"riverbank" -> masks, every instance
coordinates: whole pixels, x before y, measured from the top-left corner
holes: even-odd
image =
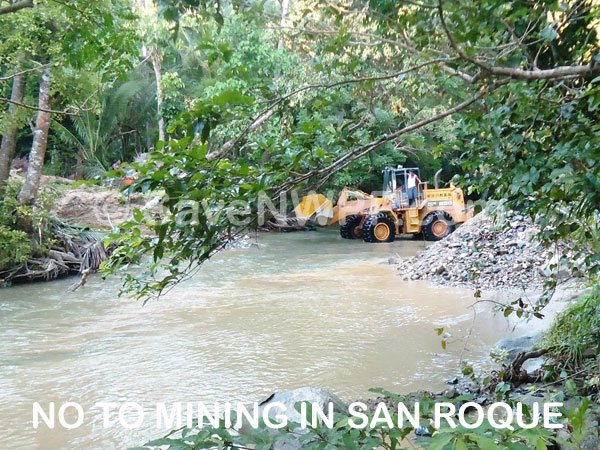
[[[50,280],[77,273],[85,277],[91,272],[97,270],[110,253],[112,247],[103,243],[106,228],[100,227],[96,221],[89,223],[68,220],[75,209],[72,203],[63,204],[59,203],[73,193],[83,191],[87,187],[76,187],[71,183],[65,183],[53,177],[43,179],[38,198],[38,204],[33,206],[19,205],[16,199],[22,181],[17,177],[8,183],[0,214],[0,224],[2,228],[2,255],[0,255],[0,287],[6,287],[16,283],[44,280]],[[94,216],[99,209],[88,203],[85,207],[88,215]],[[96,195],[109,195],[109,194],[96,191]]]
[[[145,212],[149,210],[159,217],[164,211],[161,202],[161,195],[154,193],[145,194],[124,192],[119,188],[88,182],[77,182],[66,178],[42,176],[40,191],[42,204],[39,230],[27,245],[27,236],[23,234],[23,245],[32,248],[33,257],[26,259],[0,261],[0,287],[5,287],[15,283],[56,279],[67,275],[82,274],[97,270],[101,262],[109,256],[112,249],[110,245],[105,248],[101,241],[124,221],[131,220],[136,209]],[[307,227],[299,225],[295,220],[277,215],[269,220],[260,230],[278,232],[307,230]],[[225,245],[226,249],[236,249],[256,246],[255,238],[256,232],[248,232],[240,235]],[[14,172],[11,182],[14,191],[22,182],[22,177]],[[39,243],[52,243],[49,250]],[[18,257],[19,253],[16,249],[13,253]]]
[[[92,185],[79,185],[74,187],[70,186],[61,187],[52,206],[52,213],[58,218],[66,222],[95,229],[108,231],[116,227],[119,223],[131,219],[134,209],[146,210],[150,209],[159,212],[160,208],[159,197],[152,195],[143,195],[137,194],[125,195],[118,190]]]

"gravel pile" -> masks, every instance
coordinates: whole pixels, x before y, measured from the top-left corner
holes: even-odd
[[[495,224],[493,218],[484,213],[480,213],[460,227],[445,239],[431,244],[416,256],[400,262],[398,266],[399,276],[407,280],[415,280],[424,279],[440,285],[463,286],[478,288],[528,288],[540,286],[553,273],[549,266],[555,263],[556,257],[551,261],[550,249],[545,248],[534,239],[538,229],[529,218],[513,213],[507,215],[505,224],[501,227]],[[567,276],[561,271],[559,277]]]

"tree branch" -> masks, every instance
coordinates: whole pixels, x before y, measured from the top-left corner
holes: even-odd
[[[362,125],[368,121],[369,117],[369,115],[365,115],[359,122],[353,125],[349,128],[348,127],[347,133],[348,135],[352,134],[355,130],[362,126]]]
[[[440,17],[440,21],[445,34],[446,35],[451,47],[456,51],[461,58],[474,64],[487,71],[488,67],[480,61],[470,57],[457,45],[453,37],[448,28],[444,18],[442,3],[442,0],[438,0],[438,12]]]
[[[533,64],[533,58],[527,46],[523,42],[529,30],[528,27],[522,37],[519,37],[516,31],[506,20],[501,18],[500,21],[507,29],[515,41],[514,45],[515,45],[521,48],[528,60],[531,65]]]
[[[368,33],[353,32],[353,36],[377,39],[377,42],[371,43],[356,41],[351,41],[348,43],[355,45],[363,45],[374,46],[383,44],[387,44],[399,47],[418,57],[422,57],[422,52],[405,42],[400,41],[387,38]],[[447,73],[453,76],[457,76],[467,82],[472,84],[479,80],[482,74],[478,73],[472,75],[467,73],[450,67],[443,62],[439,62],[438,66]],[[300,28],[286,27],[287,28],[301,32],[312,34],[339,35],[339,30],[321,30]],[[446,55],[442,52],[432,49],[434,52],[445,56],[449,62],[457,59]],[[283,27],[279,27],[281,30]]]
[[[303,86],[273,101],[272,105],[261,113],[251,123],[240,135],[226,142],[216,150],[208,153],[206,157],[208,161],[212,161],[227,154],[230,151],[244,138],[250,133],[254,131],[274,114],[276,107],[284,101],[301,92],[311,89],[329,89],[347,84],[362,83],[373,81],[379,81],[396,78],[400,76],[420,69],[426,66],[454,60],[456,58],[439,58],[422,63],[405,70],[385,75],[348,79],[326,84],[312,84]]]
[[[537,358],[548,353],[550,349],[539,349],[527,352],[520,352],[509,365],[506,369],[503,377],[503,381],[507,381],[515,383],[521,383],[531,381],[533,381],[531,376],[526,371],[522,370],[522,365],[529,359]]]
[[[508,76],[515,79],[530,80],[539,80],[543,79],[547,80],[567,77],[572,78],[580,77],[589,74],[593,72],[598,71],[599,67],[591,63],[590,64],[571,66],[561,66],[550,69],[525,70],[517,68],[492,66],[488,68],[488,72],[494,75]]]
[[[51,63],[47,63],[49,64],[44,64],[34,68],[24,70],[13,74],[8,76],[0,76],[0,82],[2,82],[10,80],[18,76],[25,74],[29,72],[36,71],[48,67],[53,64]]]
[[[286,183],[278,190],[277,194],[286,191],[300,183],[316,175],[326,175],[325,180],[329,178],[335,173],[341,170],[353,161],[365,155],[387,142],[421,128],[429,124],[440,120],[466,108],[484,96],[502,86],[509,83],[511,79],[504,79],[495,82],[480,90],[469,99],[435,116],[420,121],[405,127],[393,133],[383,136],[377,140],[349,152],[324,168],[318,169],[314,169]]]
[[[244,139],[249,134],[257,129],[274,114],[276,105],[273,105],[256,118],[241,134],[223,144],[216,150],[207,154],[206,158],[209,162],[223,156],[233,149],[237,143]],[[280,104],[279,100],[276,104]]]
[[[468,56],[455,42],[448,28],[443,15],[442,0],[438,0],[438,10],[442,27],[446,35],[451,46],[461,58],[478,66],[486,73],[493,75],[506,76],[516,79],[528,80],[553,79],[565,77],[579,77],[596,71],[599,68],[591,63],[583,65],[563,66],[559,66],[552,69],[542,69],[526,70],[517,68],[496,66],[489,66],[478,59]]]
[[[8,98],[0,97],[0,101],[4,101],[11,104],[27,109],[35,111],[47,112],[48,113],[63,115],[77,116],[79,115],[78,111],[77,113],[65,111],[61,111],[41,108],[33,106],[23,103],[12,100]]]
[[[90,22],[93,23],[98,24],[99,22],[93,18],[83,10],[73,5],[68,2],[64,2],[59,0],[49,0],[55,3],[71,9],[77,12]]]
[[[437,59],[433,59],[401,71],[386,75],[348,79],[337,82],[326,84],[312,84],[301,87],[293,91],[280,99],[280,100],[284,100],[303,91],[311,89],[322,88],[328,89],[348,84],[363,83],[373,81],[380,81],[395,78],[418,70],[426,66],[438,64],[455,60],[457,58],[439,58]]]
[[[33,0],[23,0],[15,3],[13,3],[3,7],[0,7],[0,15],[8,14],[11,13],[16,12],[22,9],[26,8],[30,8],[34,7]]]

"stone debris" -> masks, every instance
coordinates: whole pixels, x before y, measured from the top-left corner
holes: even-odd
[[[422,251],[414,257],[400,261],[397,267],[400,276],[405,280],[428,280],[438,285],[460,286],[474,288],[533,288],[541,286],[553,273],[558,273],[559,278],[563,279],[570,275],[564,268],[556,269],[558,256],[553,256],[551,249],[543,247],[535,238],[539,229],[529,218],[514,212],[507,214],[504,226],[496,225],[492,217],[483,212],[461,226],[453,233],[444,239],[430,244]],[[566,247],[560,247],[560,253],[566,252]]]

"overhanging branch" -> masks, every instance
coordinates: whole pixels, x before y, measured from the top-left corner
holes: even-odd
[[[413,46],[410,45],[407,40],[403,41],[386,38],[369,33],[359,32],[350,32],[353,36],[372,39],[376,39],[376,42],[369,42],[349,41],[349,44],[373,46],[383,44],[387,44],[399,47],[418,57],[422,57],[424,55]],[[477,73],[473,75],[457,69],[452,68],[443,62],[439,62],[438,65],[442,70],[451,75],[456,76],[471,84],[473,84],[481,78],[481,73]],[[277,27],[277,29],[289,29],[309,34],[339,35],[339,30],[322,30],[302,28],[292,27]],[[440,51],[434,51],[438,54],[441,55],[449,62],[460,58],[453,58]]]
[[[324,168],[318,169],[314,169],[286,183],[277,191],[276,195],[289,190],[300,183],[314,176],[325,176],[321,183],[350,164],[350,163],[374,150],[385,143],[447,117],[468,107],[489,93],[510,82],[510,79],[506,78],[495,82],[480,90],[470,98],[451,108],[437,115],[417,122],[388,135],[383,136],[377,140],[349,152]]]
[[[561,66],[550,69],[525,70],[517,68],[492,66],[487,69],[488,72],[495,75],[508,76],[512,78],[526,80],[548,80],[567,77],[570,78],[574,78],[584,76],[598,70],[599,67],[590,63],[585,65],[565,66]]]
[[[269,108],[255,119],[250,125],[245,128],[245,130],[236,137],[228,141],[222,145],[216,150],[207,154],[206,158],[209,162],[226,155],[230,151],[243,139],[249,134],[257,129],[275,113],[275,105]]]
[[[0,101],[3,101],[29,110],[45,112],[53,114],[66,115],[75,116],[79,115],[79,112],[59,111],[58,110],[46,109],[29,105],[21,102],[14,101],[8,98],[0,97]]]
[[[230,151],[243,139],[250,133],[256,130],[274,114],[276,107],[286,100],[302,92],[312,89],[329,89],[349,84],[353,84],[387,80],[400,77],[401,76],[418,70],[426,66],[440,64],[454,60],[455,58],[438,58],[422,63],[401,71],[390,74],[369,77],[365,77],[342,80],[337,82],[306,85],[296,89],[289,93],[272,101],[273,102],[270,107],[260,113],[244,130],[240,135],[226,142],[217,149],[207,154],[207,160],[212,161],[225,155]]]
[[[30,72],[39,70],[43,69],[52,65],[52,63],[47,63],[49,64],[45,64],[32,68],[28,69],[6,76],[0,76],[0,82],[8,81],[16,77],[17,76],[25,74]]]
[[[23,0],[15,3],[13,3],[3,7],[0,7],[0,15],[2,15],[16,12],[22,9],[26,8],[30,8],[34,7],[33,0]]]
[[[438,11],[442,27],[450,45],[463,60],[470,62],[476,65],[486,74],[502,76],[507,76],[514,79],[531,80],[547,80],[566,77],[579,77],[584,76],[598,70],[598,66],[591,63],[583,65],[560,66],[550,69],[542,69],[526,70],[518,68],[495,66],[488,65],[476,58],[468,56],[457,44],[449,30],[444,17],[442,4],[442,0],[438,0]]]

